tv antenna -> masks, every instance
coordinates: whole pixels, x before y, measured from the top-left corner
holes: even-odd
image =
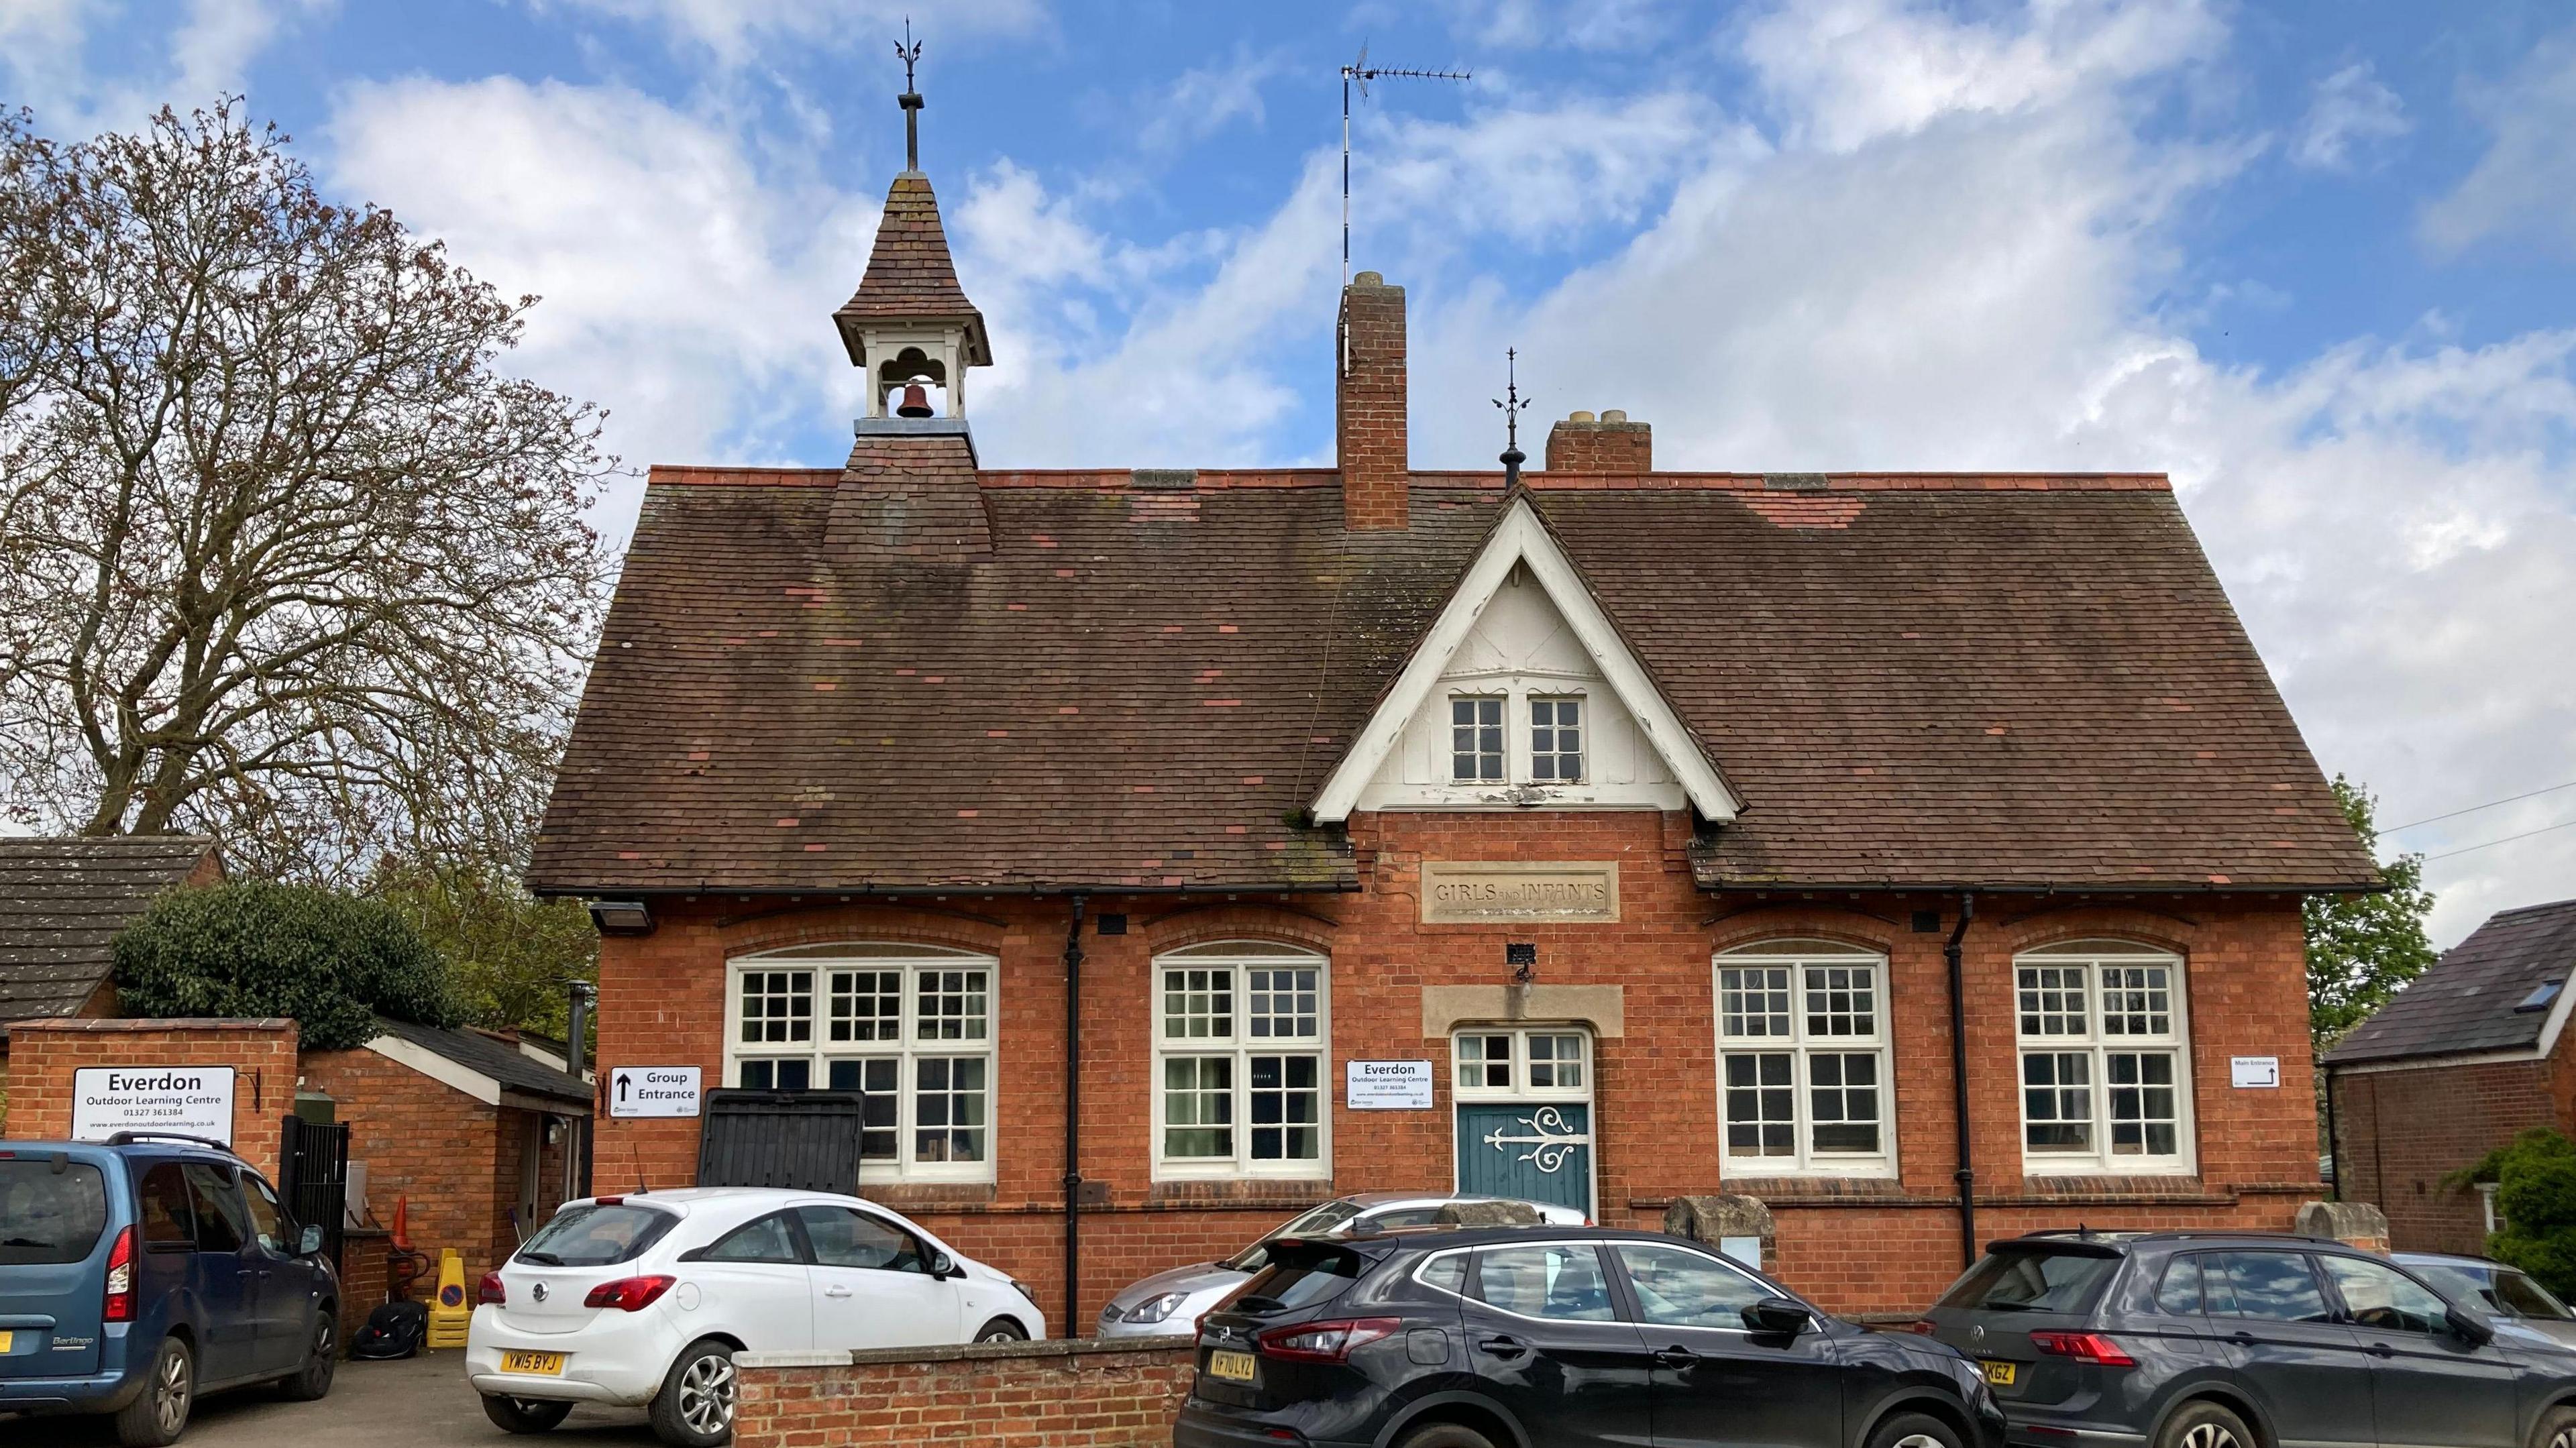
[[[1382,79],[1418,79],[1466,82],[1472,79],[1472,71],[1442,71],[1369,65],[1365,42],[1354,62],[1341,67],[1342,93],[1342,280],[1346,287],[1350,279],[1351,146],[1352,89],[1356,82],[1362,100],[1366,98],[1369,82]]]

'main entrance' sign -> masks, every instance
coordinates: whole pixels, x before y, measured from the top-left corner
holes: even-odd
[[[1616,862],[1424,862],[1421,866],[1420,919],[1425,923],[1532,922],[1611,922],[1619,919],[1618,875]]]

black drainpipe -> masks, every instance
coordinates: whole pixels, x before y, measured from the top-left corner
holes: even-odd
[[[2341,1152],[2337,1125],[2334,1074],[2331,1067],[2321,1064],[2324,1092],[2327,1153],[2333,1175],[2327,1184],[2329,1200],[2342,1202],[2341,1180],[2345,1165]]]
[[[1065,1096],[1064,1251],[1065,1307],[1059,1337],[1079,1336],[1078,1317],[1080,1281],[1079,1202],[1083,1180],[1080,1170],[1080,1052],[1081,966],[1084,956],[1080,942],[1086,901],[1081,893],[1071,896],[1071,913],[1064,955],[1066,992],[1065,1043]]]
[[[1963,1263],[1972,1266],[1980,1256],[1975,1221],[1974,1180],[1965,1025],[1962,942],[1974,915],[1974,891],[1961,891],[1959,920],[1942,949],[1947,969],[1954,1081],[1954,1112],[1956,1120],[1956,1180],[1959,1196],[1959,1217]]]

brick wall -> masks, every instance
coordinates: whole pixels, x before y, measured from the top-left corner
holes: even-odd
[[[1403,529],[1409,520],[1409,463],[1405,294],[1401,287],[1387,286],[1376,272],[1361,272],[1345,290],[1338,330],[1341,352],[1337,382],[1337,465],[1342,476],[1346,527],[1356,530]]]
[[[17,1022],[10,1027],[6,1135],[21,1139],[64,1139],[72,1133],[74,1076],[77,1069],[105,1067],[230,1066],[236,1071],[232,1148],[274,1182],[282,1143],[281,1118],[291,1110],[297,1079],[295,1023],[281,1019],[55,1019]]]
[[[441,1249],[458,1249],[470,1280],[497,1263],[517,1244],[507,1216],[518,1190],[521,1131],[542,1128],[541,1115],[486,1103],[375,1051],[359,1049],[304,1054],[305,1085],[334,1097],[338,1119],[351,1125],[350,1157],[368,1163],[368,1202],[379,1223],[390,1226],[398,1200],[408,1199],[408,1228],[412,1247],[430,1257],[433,1271]],[[543,1204],[550,1207],[558,1194],[546,1193]]]
[[[1546,443],[1545,468],[1548,472],[1633,475],[1652,472],[1651,425],[1629,421],[1623,411],[1613,410],[1596,418],[1584,411],[1552,424]]]
[[[599,1037],[602,1064],[696,1064],[722,1082],[725,959],[757,950],[826,941],[885,940],[961,946],[999,957],[992,1185],[869,1189],[963,1249],[1035,1284],[1053,1331],[1087,1331],[1106,1295],[1154,1269],[1225,1255],[1302,1207],[1340,1191],[1454,1186],[1447,1040],[1422,1034],[1425,985],[1504,983],[1504,939],[1536,942],[1540,983],[1621,985],[1626,1032],[1598,1043],[1595,1108],[1599,1216],[1608,1224],[1654,1226],[1673,1197],[1725,1190],[1763,1195],[1780,1219],[1777,1265],[1789,1281],[1841,1312],[1914,1311],[1960,1269],[1943,934],[1911,929],[1917,909],[1954,924],[1955,901],[1935,896],[1711,896],[1691,883],[1678,814],[1364,814],[1351,825],[1366,888],[1357,893],[1264,901],[1096,896],[1089,912],[1126,914],[1129,935],[1084,934],[1083,1174],[1107,1193],[1083,1218],[1083,1296],[1074,1322],[1062,1321],[1064,901],[959,897],[913,907],[784,902],[757,911],[729,898],[657,903],[655,933],[603,941]],[[1986,900],[1964,947],[1981,1237],[2058,1225],[2286,1227],[2298,1202],[2319,1196],[2299,912],[2295,898],[2208,897],[2180,903]],[[1188,944],[1247,937],[1299,942],[1331,956],[1331,1176],[1301,1183],[1156,1183],[1151,1162],[1151,974],[1156,953]],[[1720,1170],[1711,952],[1766,940],[1819,935],[1887,954],[1899,1176],[1870,1183],[1728,1180]],[[2186,956],[2198,1170],[2193,1177],[2075,1181],[2025,1176],[2020,1155],[2012,956],[2035,946],[2105,935],[2163,946]],[[1622,918],[1614,924],[1422,925],[1417,919],[1422,860],[1617,860]],[[679,1185],[693,1180],[698,1122],[601,1120],[595,1162],[598,1183]],[[1433,1111],[1351,1112],[1341,1106],[1339,1062],[1353,1058],[1428,1059],[1443,1065]],[[2232,1089],[2231,1055],[2280,1056],[2279,1089]]]
[[[2379,1206],[2388,1218],[2392,1245],[2398,1250],[2484,1253],[2484,1209],[2476,1191],[2445,1188],[2441,1178],[2470,1164],[2526,1128],[2567,1125],[2560,1066],[2553,1061],[2463,1063],[2388,1071],[2341,1071],[2336,1074],[2336,1160],[2343,1197]]]
[[[865,1352],[740,1354],[735,1360],[739,1375],[734,1437],[738,1448],[829,1448],[862,1444],[875,1448],[971,1442],[1013,1448],[1119,1448],[1169,1444],[1173,1420],[1189,1388],[1195,1355],[1184,1342],[1169,1339],[1161,1345],[1068,1343]]]

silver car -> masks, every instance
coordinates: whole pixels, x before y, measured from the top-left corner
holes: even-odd
[[[1096,1332],[1101,1339],[1194,1333],[1197,1319],[1266,1264],[1268,1242],[1280,1237],[1362,1232],[1429,1225],[1443,1208],[1455,1203],[1507,1200],[1489,1197],[1378,1192],[1354,1194],[1327,1201],[1294,1218],[1228,1259],[1176,1268],[1138,1281],[1116,1294],[1097,1319]],[[1545,1221],[1561,1225],[1587,1225],[1585,1213],[1573,1208],[1529,1202]]]
[[[2510,1318],[2565,1345],[2576,1347],[2576,1313],[2525,1272],[2489,1259],[2433,1253],[2396,1252],[2391,1259],[2410,1268],[2465,1306],[2481,1307],[2497,1315]]]

